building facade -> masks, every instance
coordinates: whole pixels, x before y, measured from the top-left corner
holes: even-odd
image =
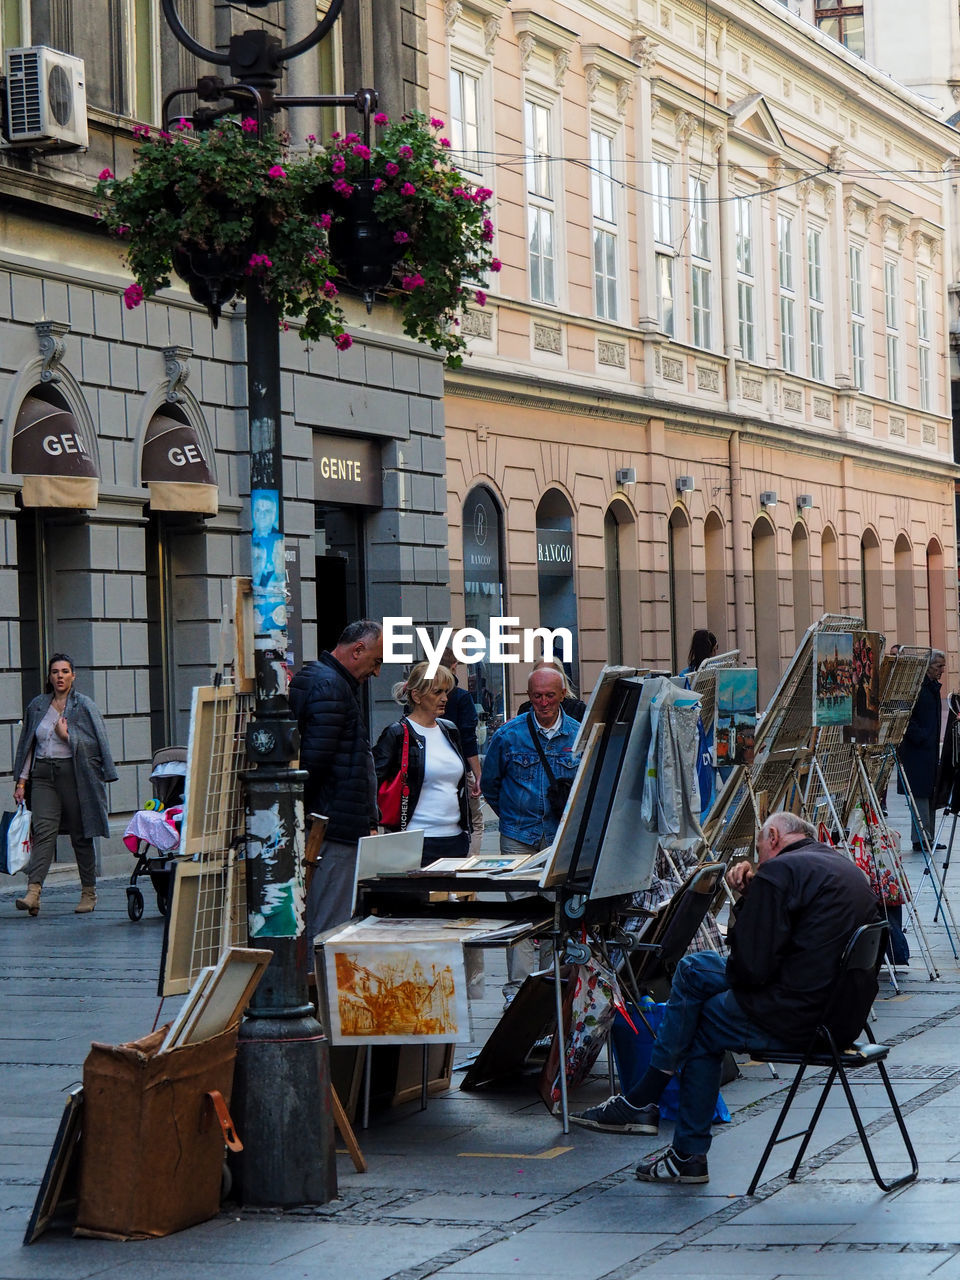
[[[153,750],[186,739],[192,687],[208,683],[233,656],[236,579],[251,574],[244,307],[225,311],[216,329],[179,282],[140,308],[126,309],[122,294],[129,279],[115,245],[99,230],[92,190],[99,170],[130,171],[136,122],[159,125],[162,94],[208,70],[182,53],[162,24],[159,0],[109,0],[80,6],[49,0],[3,0],[0,25],[5,51],[42,43],[85,60],[90,148],[82,152],[14,145],[0,150],[0,570],[0,774],[9,776],[22,708],[42,688],[49,655],[61,649],[75,658],[79,687],[103,709],[120,777],[109,789],[112,826],[120,834],[130,813],[151,794],[148,778]],[[434,353],[405,339],[382,306],[369,317],[359,300],[351,311],[353,347],[341,353],[328,341],[307,349],[293,330],[282,335],[284,492],[292,664],[295,668],[335,640],[345,622],[358,616],[409,615],[418,623],[446,620],[449,608],[442,364]],[[316,53],[291,64],[290,88],[299,93],[353,91],[377,78],[386,110],[425,104],[426,73],[411,0],[372,34],[367,4],[349,4],[343,22]],[[200,41],[223,48],[231,28],[252,24],[243,6],[195,3],[178,6]],[[369,691],[374,725],[395,717],[386,677]],[[328,112],[296,117],[302,132],[355,124]],[[272,5],[255,16],[278,21],[284,6]]]
[[[948,295],[953,269],[945,174],[957,156],[957,137],[935,109],[772,0],[721,0],[708,6],[678,2],[507,4],[500,0],[428,4],[431,109],[447,117],[455,155],[495,193],[500,274],[489,282],[489,301],[465,315],[473,355],[446,383],[450,548],[455,615],[473,623],[491,604],[526,625],[574,625],[573,675],[588,690],[605,660],[679,670],[694,628],[705,626],[760,669],[761,697],[768,696],[804,628],[824,610],[861,614],[892,641],[936,644],[956,654],[956,544],[947,352]],[[521,694],[515,679],[505,698],[509,708]]]

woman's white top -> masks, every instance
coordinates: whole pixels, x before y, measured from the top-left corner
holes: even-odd
[[[50,705],[44,717],[36,728],[36,758],[68,758],[73,755],[69,743],[63,740],[56,732],[55,726],[61,715],[51,700]]]
[[[426,837],[441,838],[459,835],[461,831],[458,785],[464,773],[464,764],[460,755],[449,742],[439,725],[427,728],[408,720],[411,729],[424,740],[424,778],[416,807],[407,824],[408,828],[422,828]]]

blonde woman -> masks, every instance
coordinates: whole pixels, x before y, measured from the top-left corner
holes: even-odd
[[[466,856],[469,850],[470,821],[466,778],[467,770],[457,729],[451,722],[442,718],[448,694],[454,686],[454,677],[448,669],[440,666],[432,679],[427,677],[428,663],[422,662],[414,666],[407,678],[394,686],[393,697],[405,710],[404,717],[383,729],[373,751],[378,784],[396,777],[401,770],[405,741],[408,755],[407,780],[409,791],[406,820],[400,826],[424,831],[423,866],[442,857]]]

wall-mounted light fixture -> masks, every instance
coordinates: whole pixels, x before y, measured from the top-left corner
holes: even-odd
[[[813,496],[809,494],[801,494],[797,496],[796,502],[798,511],[810,509],[813,507]]]
[[[635,484],[637,481],[637,473],[635,468],[631,467],[627,467],[616,470],[616,482],[618,486],[622,486],[630,484]]]
[[[695,488],[694,476],[684,475],[680,475],[676,477],[676,488],[678,493],[693,492]]]
[[[761,506],[765,508],[772,508],[776,506],[778,502],[778,495],[776,491],[764,491],[760,493],[759,500]]]

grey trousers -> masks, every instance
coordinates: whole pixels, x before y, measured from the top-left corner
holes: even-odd
[[[306,907],[306,935],[310,945],[310,969],[313,963],[312,943],[315,936],[349,920],[352,914],[352,900],[356,874],[357,842],[348,843],[327,839],[320,848],[319,863],[312,877]]]
[[[32,846],[31,859],[25,870],[29,884],[42,884],[47,876],[55,854],[58,835],[62,824],[69,832],[82,886],[90,887],[96,884],[96,857],[93,839],[82,835],[82,818],[72,758],[35,760],[31,773],[31,832]]]

